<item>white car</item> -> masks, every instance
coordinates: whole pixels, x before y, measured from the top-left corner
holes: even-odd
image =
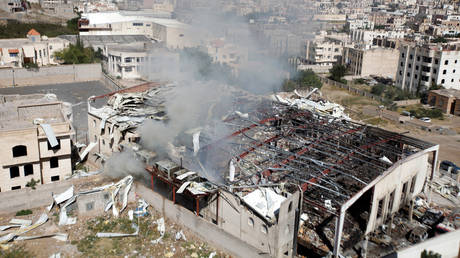
[[[419,119],[424,122],[429,123],[431,122],[431,119],[428,117],[423,117]]]

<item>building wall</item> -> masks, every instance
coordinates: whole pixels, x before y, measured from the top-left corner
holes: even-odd
[[[93,81],[100,80],[102,75],[101,64],[79,64],[77,65],[65,65],[46,67],[42,67],[37,70],[19,69],[0,69],[0,86],[12,86],[13,84],[17,86],[25,86],[49,84],[53,82],[65,83],[76,82]]]
[[[378,75],[378,76],[395,78],[395,73],[397,69],[397,64],[399,56],[399,51],[394,49],[377,48],[364,51],[363,56],[360,76]]]
[[[292,255],[295,215],[295,210],[298,206],[299,196],[299,191],[293,194],[281,204],[277,222],[273,225],[268,224],[252,211],[242,204],[239,200],[229,193],[220,191],[219,194],[219,217],[216,224],[225,231],[238,238],[259,250],[273,257],[291,257]],[[199,211],[205,219],[212,221],[216,219],[216,207],[217,201],[208,202],[207,207]]]
[[[387,219],[390,215],[398,210],[410,200],[422,191],[423,187],[428,171],[428,158],[431,153],[429,152],[423,152],[415,155],[415,157],[410,157],[409,160],[403,160],[393,165],[390,172],[378,182],[376,184],[373,188],[373,192],[372,206],[367,227],[366,234],[367,234],[373,231]],[[381,206],[381,212],[377,212]]]
[[[64,179],[72,174],[72,167],[70,155],[66,155],[68,156],[57,156],[58,160],[58,167],[52,168],[51,168],[50,164],[50,159],[48,158],[43,159],[42,158],[41,163],[42,170],[43,184],[53,183],[52,182],[64,180]],[[57,176],[60,178],[51,178]]]

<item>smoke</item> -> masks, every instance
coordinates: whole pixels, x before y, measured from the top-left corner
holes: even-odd
[[[104,170],[103,174],[109,177],[114,178],[120,178],[124,177],[128,174],[138,178],[145,178],[147,174],[145,171],[145,165],[141,161],[137,159],[136,154],[132,150],[128,149],[122,152],[114,153],[104,166]]]
[[[161,157],[171,153],[171,147],[179,136],[193,129],[206,131],[207,142],[212,142],[222,138],[233,131],[221,122],[223,117],[243,107],[235,105],[236,96],[241,94],[241,90],[256,94],[266,94],[277,90],[285,76],[283,72],[283,64],[276,58],[266,54],[263,43],[256,41],[246,21],[241,18],[224,16],[219,13],[219,7],[214,1],[210,1],[214,9],[209,12],[201,9],[191,15],[190,28],[185,34],[191,36],[190,41],[199,42],[201,52],[197,49],[187,49],[174,51],[162,49],[156,49],[149,53],[148,61],[140,68],[146,79],[153,81],[165,81],[172,82],[175,86],[166,93],[164,105],[169,119],[165,121],[146,120],[138,130],[140,137],[140,143],[144,148],[154,151]],[[189,155],[192,162],[188,163],[188,168],[198,171],[209,180],[215,182],[222,182],[223,178],[222,172],[229,163],[230,155],[217,149],[225,149],[226,142],[220,142],[216,149],[202,149],[198,155]],[[124,152],[113,157],[107,164],[106,170],[110,170],[110,174],[120,175],[127,172],[135,174],[144,170],[140,163],[132,158],[132,153]],[[217,39],[235,50],[238,57],[237,62],[218,65],[210,63],[217,57],[208,55],[207,51],[212,52],[211,42]],[[186,134],[187,140],[191,142],[193,133]]]

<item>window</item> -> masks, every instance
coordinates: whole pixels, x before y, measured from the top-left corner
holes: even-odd
[[[60,177],[58,176],[52,176],[51,179],[51,181],[55,182],[53,181],[59,181],[60,179]]]
[[[424,56],[423,58],[423,62],[427,63],[431,63],[432,62],[432,58],[430,57],[428,57]]]
[[[448,65],[448,60],[445,60],[444,64],[447,65]]]
[[[26,164],[24,167],[24,176],[34,175],[33,174],[33,165],[31,164]]]
[[[9,53],[9,56],[12,57],[17,57],[18,55],[18,53]]]
[[[90,211],[94,209],[94,202],[88,202],[90,203],[86,203],[86,211]]]
[[[19,171],[19,167],[15,166],[11,167],[10,168],[10,178],[20,177],[18,176],[20,176]]]
[[[389,199],[388,208],[388,212],[391,213],[393,209],[394,198],[395,194],[395,190],[392,190],[394,191],[390,194]]]
[[[381,218],[383,214],[383,201],[384,201],[382,198],[380,201],[379,199],[378,206],[377,215],[377,219]]]
[[[123,60],[127,63],[130,63],[132,61],[130,57],[128,57]]]
[[[430,67],[424,66],[422,66],[422,71],[425,72],[430,72]]]
[[[413,58],[413,55],[411,54],[410,53],[409,57],[412,61]]]
[[[410,192],[410,193],[414,193],[415,186],[416,180],[416,176],[413,176],[411,181]]]
[[[443,70],[443,74],[446,74],[447,70]]]
[[[12,190],[17,190],[21,189],[21,186],[15,186],[10,189]]]
[[[57,139],[58,144],[56,146],[52,147],[51,146],[49,142],[48,140],[47,142],[48,150],[59,150],[61,148],[60,143],[60,139]]]
[[[417,73],[416,75],[415,73],[414,78],[417,79],[418,77]]]
[[[102,139],[102,145],[105,146],[105,141],[106,140]]]
[[[399,74],[402,75],[402,71],[400,69]]]
[[[59,162],[57,157],[53,157],[51,158],[50,159],[50,168],[55,168],[59,167]]]
[[[292,210],[292,204],[293,206],[292,202],[290,202],[288,208],[288,212],[291,212]]]
[[[445,79],[442,79],[441,82],[441,84],[444,84],[445,83]]]
[[[439,59],[435,59],[435,64],[438,64],[439,61],[437,60]]]
[[[27,156],[27,147],[23,145],[17,145],[12,148],[13,157],[16,157]]]
[[[429,81],[429,77],[427,76],[423,76],[422,74],[421,79],[423,81],[428,82]]]
[[[133,23],[133,26],[143,26],[143,23]]]
[[[408,64],[408,68],[411,68],[413,66],[410,64]]]
[[[410,77],[410,73],[407,73],[407,77]]]
[[[403,62],[401,62],[400,65],[402,68],[404,66]]]
[[[451,82],[454,82],[454,79],[451,79]]]
[[[403,54],[402,52],[402,58],[406,57],[405,56],[404,52]]]
[[[252,218],[248,218],[248,225],[252,227],[254,226],[254,220]]]
[[[457,71],[454,69],[453,72],[454,73]]]
[[[404,204],[406,200],[407,188],[408,182],[405,182],[403,185],[403,187],[401,193],[401,203]]]
[[[420,56],[417,56],[417,61],[420,61]]]
[[[457,60],[455,60],[454,63],[457,64]]]
[[[267,234],[268,233],[268,229],[266,225],[262,225],[261,230],[262,233]]]
[[[125,67],[124,71],[125,69],[125,72],[130,72],[134,69],[131,67]]]
[[[437,73],[437,69],[434,68],[433,71],[434,75],[435,74]]]
[[[415,68],[417,70],[419,70],[419,66],[417,64]]]

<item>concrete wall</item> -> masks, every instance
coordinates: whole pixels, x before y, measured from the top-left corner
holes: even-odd
[[[53,201],[52,197],[52,193],[60,193],[65,191],[72,185],[73,181],[63,181],[58,183],[41,185],[36,186],[36,190],[29,188],[19,190],[4,192],[0,193],[0,213],[9,213],[18,211],[24,209],[32,209],[41,207],[49,205]]]
[[[420,104],[420,99],[409,99],[409,100],[393,101],[393,105],[394,104],[397,106],[402,106],[413,105]]]
[[[396,71],[397,71],[399,55],[399,51],[395,49],[376,48],[376,49],[367,50],[363,52],[362,65],[360,76],[376,75],[384,77],[389,77],[395,80]]]
[[[431,153],[429,152],[425,152],[410,158],[397,163],[391,168],[391,172],[388,174],[374,186],[373,191],[374,191],[371,210],[367,227],[366,234],[370,233],[385,221],[390,215],[398,210],[403,205],[413,198],[422,191],[427,174],[428,168],[428,158]],[[380,200],[381,202],[381,212],[378,212]]]
[[[148,202],[155,209],[160,212],[166,217],[187,228],[194,232],[198,237],[235,257],[268,257],[268,254],[263,254],[257,249],[235,237],[221,229],[216,225],[207,221],[201,217],[197,216],[192,212],[181,206],[173,204],[174,203],[155,192],[140,184],[136,184],[136,194]]]
[[[0,87],[10,87],[14,85],[17,86],[22,86],[64,83],[76,82],[93,81],[100,80],[102,76],[101,64],[80,64],[78,65],[63,65],[48,67],[42,67],[38,69],[27,69],[23,68],[15,69],[0,69]]]

